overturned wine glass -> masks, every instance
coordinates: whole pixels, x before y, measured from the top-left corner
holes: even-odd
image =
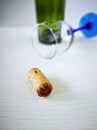
[[[74,37],[74,33],[78,31],[81,31],[85,37],[89,38],[94,37],[97,35],[97,14],[92,12],[89,12],[82,16],[79,22],[79,27],[75,29],[74,29],[67,23],[63,21],[59,21],[45,22],[38,24],[33,28],[32,33],[33,46],[35,51],[42,57],[46,59],[51,59],[57,56],[61,55],[69,49],[73,42]]]

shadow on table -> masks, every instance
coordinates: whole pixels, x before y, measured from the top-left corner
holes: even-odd
[[[63,81],[64,80],[57,78],[59,79],[55,78],[49,78],[49,79],[51,82],[53,86],[53,90],[51,94],[50,95],[49,97],[48,95],[48,99],[58,101],[62,101],[64,98],[64,100],[68,100],[73,99],[71,98],[75,95],[73,95],[73,91],[71,87],[72,86],[69,86],[67,82],[65,80]]]

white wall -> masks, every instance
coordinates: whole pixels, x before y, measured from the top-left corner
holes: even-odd
[[[66,11],[66,21],[72,25],[73,26],[77,26],[80,18],[81,18],[82,15],[88,12],[93,12],[97,13],[97,0],[67,0]]]
[[[35,11],[34,4],[34,0],[0,0],[0,26],[31,26],[35,21]]]
[[[0,26],[32,26],[33,23],[35,23],[35,11],[34,0],[0,0]],[[80,18],[84,13],[92,11],[92,12],[96,12],[97,14],[97,0],[67,0],[66,9],[66,18],[65,20],[73,26],[77,26],[78,22]]]

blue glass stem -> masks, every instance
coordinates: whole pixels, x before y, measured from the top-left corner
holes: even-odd
[[[84,29],[88,29],[88,30],[92,28],[92,25],[89,21],[87,24],[81,27],[74,29],[72,27],[72,30],[67,30],[67,34],[69,35],[73,34],[78,31],[80,31]]]

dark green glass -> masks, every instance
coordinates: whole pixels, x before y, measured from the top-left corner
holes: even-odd
[[[36,13],[37,23],[40,23],[45,22],[45,25],[50,26],[48,27],[52,28],[53,31],[56,36],[57,42],[61,42],[61,38],[60,34],[61,30],[61,22],[58,21],[64,20],[65,12],[65,10],[66,0],[35,0],[36,8]],[[55,43],[55,40],[49,29],[45,29],[41,27],[39,27],[38,30],[38,34],[40,42],[48,44]]]

